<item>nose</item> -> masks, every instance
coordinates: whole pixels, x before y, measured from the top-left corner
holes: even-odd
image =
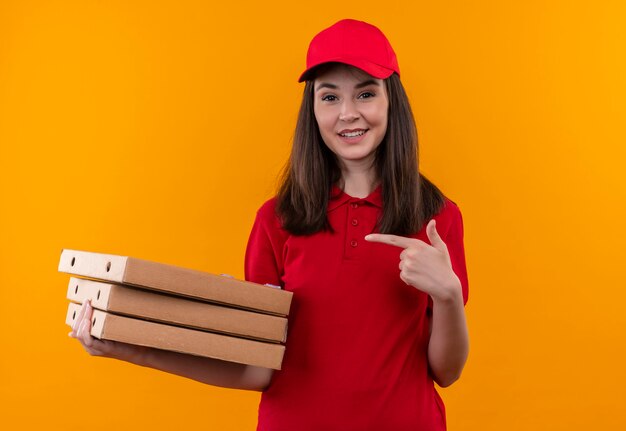
[[[341,105],[341,109],[339,115],[339,121],[352,122],[359,118],[359,114],[353,101],[349,100],[345,100]]]

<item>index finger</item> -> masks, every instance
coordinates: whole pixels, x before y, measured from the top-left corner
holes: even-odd
[[[418,240],[411,238],[404,237],[396,235],[386,234],[370,234],[365,236],[365,240],[372,242],[377,242],[395,246],[400,247],[405,249],[415,245]]]
[[[92,317],[93,313],[93,309],[90,305],[89,300],[86,300],[83,304],[85,311],[77,332],[77,338],[85,345],[90,348],[93,343],[93,340],[91,335]]]
[[[72,331],[75,335],[76,334],[80,323],[82,321],[83,317],[85,314],[86,307],[86,303],[84,301],[80,308],[78,315],[74,320],[73,324],[72,325]]]

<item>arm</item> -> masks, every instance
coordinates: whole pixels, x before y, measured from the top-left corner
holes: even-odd
[[[155,349],[150,349],[145,352],[142,361],[138,364],[192,379],[204,383],[227,388],[260,391],[264,390],[269,384],[273,370],[266,368],[247,365],[167,351]]]
[[[393,235],[371,234],[366,236],[365,240],[385,243],[404,248],[400,256],[400,278],[406,283],[428,294],[432,302],[432,317],[428,315],[431,334],[427,354],[433,380],[443,387],[449,386],[459,378],[468,356],[469,340],[464,310],[464,305],[467,300],[468,287],[463,245],[463,229],[461,213],[455,206],[455,218],[446,237],[447,245],[437,233],[435,219],[429,221],[426,230],[431,245],[420,240]]]
[[[431,336],[428,348],[428,360],[434,380],[442,387],[447,387],[456,381],[460,376],[467,359],[469,351],[469,339],[464,308],[468,295],[468,281],[463,240],[464,233],[462,214],[456,205],[451,207],[453,211],[451,224],[446,237],[446,246],[452,271],[438,283],[444,287],[439,295],[431,295],[432,305],[432,316],[429,317]]]
[[[458,285],[451,287],[448,296],[433,300],[433,313],[429,318],[431,335],[428,347],[428,360],[435,382],[442,387],[448,387],[459,378],[468,356],[469,350],[469,339],[465,316],[463,298],[460,283]]]
[[[261,367],[257,367],[214,359],[111,341],[105,340],[99,340],[91,336],[90,332],[92,309],[88,301],[83,305],[73,328],[69,335],[79,340],[87,352],[92,355],[113,358],[156,369],[188,378],[204,383],[227,388],[262,391],[268,386],[274,370]]]

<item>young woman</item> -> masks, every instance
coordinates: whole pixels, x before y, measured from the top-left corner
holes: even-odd
[[[220,386],[263,391],[259,411],[258,430],[445,430],[445,408],[432,382],[447,387],[459,378],[468,354],[469,344],[464,311],[468,291],[463,242],[463,227],[460,209],[418,171],[416,126],[400,78],[395,52],[379,29],[362,21],[342,20],[317,35],[308,47],[307,68],[299,79],[306,82],[291,155],[278,194],[259,208],[246,251],[245,276],[248,281],[277,285],[294,293],[289,320],[289,333],[281,371],[276,371],[93,339],[89,334],[90,307],[87,303],[73,333],[91,354],[114,357]]]

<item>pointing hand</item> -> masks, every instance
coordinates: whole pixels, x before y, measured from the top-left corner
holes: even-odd
[[[421,240],[394,235],[384,234],[372,234],[365,236],[365,240],[372,242],[377,242],[402,248],[399,266],[401,279],[406,283],[428,294],[435,300],[446,300],[461,292],[460,281],[452,269],[451,260],[446,245],[437,232],[435,220],[431,219],[427,225],[426,232],[431,245]]]

